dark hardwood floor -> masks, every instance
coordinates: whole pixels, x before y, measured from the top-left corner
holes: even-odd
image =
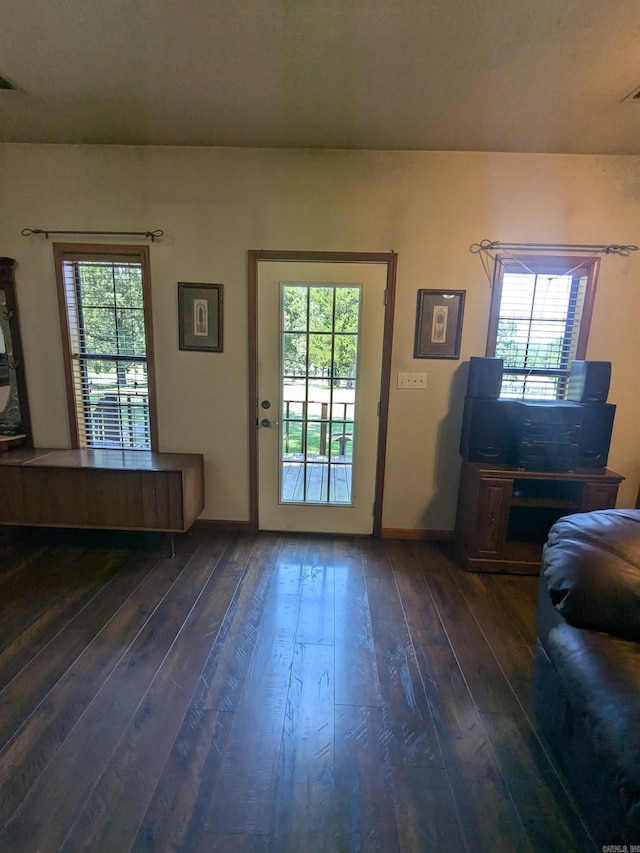
[[[266,851],[304,853],[319,851],[581,851],[594,849],[537,730],[529,701],[535,637],[536,577],[464,574],[439,544],[314,536],[221,534],[199,528],[177,539],[175,556],[169,557],[163,537],[60,531],[0,531],[1,642],[0,647],[0,851]]]

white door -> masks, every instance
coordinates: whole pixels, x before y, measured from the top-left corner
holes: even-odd
[[[259,261],[257,283],[258,349],[258,395],[256,421],[258,428],[258,509],[260,529],[336,533],[371,534],[373,523],[387,265],[379,263],[289,262]]]

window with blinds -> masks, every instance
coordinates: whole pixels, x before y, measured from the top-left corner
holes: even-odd
[[[76,246],[55,245],[54,249],[62,325],[72,439],[74,446],[84,448],[154,449],[156,445],[155,402],[153,376],[148,248],[144,247]]]
[[[504,366],[501,397],[516,399],[564,399],[571,360],[585,358],[599,260],[564,257],[523,258],[496,259],[486,355],[502,358]]]

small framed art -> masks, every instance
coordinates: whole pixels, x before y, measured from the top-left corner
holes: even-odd
[[[179,345],[180,350],[223,352],[223,285],[178,282],[178,293]]]
[[[457,290],[453,291],[422,289],[418,289],[414,347],[414,358],[460,359],[460,351],[464,305],[466,291]]]

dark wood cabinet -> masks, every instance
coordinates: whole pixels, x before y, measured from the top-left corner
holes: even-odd
[[[615,507],[619,483],[625,478],[607,469],[585,469],[566,472],[524,471],[508,466],[462,461],[456,521],[455,540],[460,561],[465,570],[474,571],[537,574],[543,545],[551,525],[563,515]]]
[[[118,450],[66,450],[18,449],[0,455],[0,524],[181,532],[187,531],[204,507],[204,487],[203,458],[201,454],[181,454]]]

